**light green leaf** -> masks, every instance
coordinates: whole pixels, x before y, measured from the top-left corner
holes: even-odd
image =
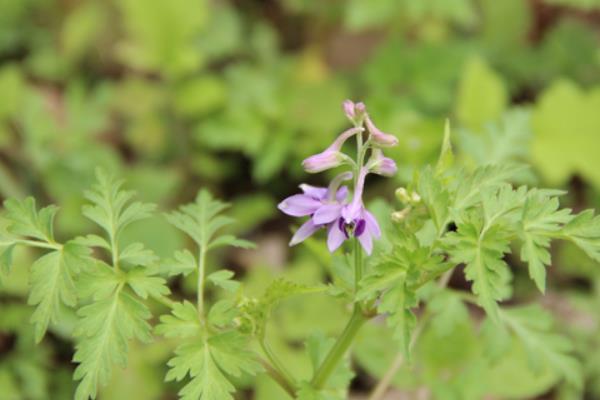
[[[202,328],[197,310],[193,304],[185,300],[183,303],[174,303],[172,311],[172,315],[164,315],[160,317],[160,324],[156,326],[155,330],[156,334],[162,335],[168,338],[187,338],[201,335]]]
[[[116,250],[114,247],[117,243],[119,234],[130,224],[136,221],[149,217],[155,208],[155,205],[138,202],[129,203],[134,196],[134,192],[122,190],[123,182],[111,178],[99,168],[96,172],[97,183],[88,191],[84,193],[86,199],[90,201],[93,205],[85,205],[82,210],[85,216],[100,226],[107,234],[109,239],[112,253]],[[92,238],[91,240],[97,244],[102,243]]]
[[[35,199],[30,196],[22,201],[15,199],[9,199],[4,202],[4,207],[6,211],[5,216],[9,222],[8,231],[17,235],[36,239],[50,243],[54,243],[53,226],[54,219],[58,209],[55,205],[42,208],[38,211],[36,208]]]
[[[204,340],[200,339],[179,346],[175,351],[176,356],[167,362],[170,368],[166,379],[180,381],[188,374],[191,379],[179,393],[183,400],[224,400],[233,399],[232,393],[236,390],[230,381],[230,376],[239,377],[244,373],[253,375],[262,370],[252,351],[247,350],[245,338],[238,333],[233,331],[216,335]]]
[[[576,244],[579,247],[591,258],[597,261],[600,261],[600,216],[594,216],[594,210],[587,210],[575,216],[560,232],[562,238],[569,240]]]
[[[233,271],[225,270],[219,270],[207,276],[207,279],[215,285],[220,287],[230,292],[234,292],[240,287],[240,283],[232,279],[234,275]]]
[[[182,274],[186,276],[197,269],[198,263],[196,259],[192,253],[189,250],[185,249],[180,251],[176,251],[173,259],[167,260],[161,267],[170,277],[175,275]]]
[[[540,307],[535,305],[509,309],[501,313],[502,320],[514,333],[522,343],[527,353],[530,365],[534,371],[541,371],[543,367],[548,366],[564,377],[567,382],[577,388],[581,388],[583,384],[583,371],[580,363],[573,355],[573,344],[564,336],[551,332],[554,323],[551,315]]]
[[[150,326],[147,321],[151,316],[147,307],[132,295],[125,291],[121,283],[106,297],[81,308],[78,312],[80,319],[74,332],[78,339],[74,361],[79,363],[74,374],[74,379],[81,380],[74,395],[77,400],[95,399],[100,386],[107,384],[112,374],[113,364],[125,368],[127,361],[128,341],[135,338],[148,343],[151,339]],[[107,281],[109,287],[114,288],[112,280]]]
[[[119,258],[121,262],[136,266],[150,266],[155,264],[159,258],[150,250],[143,247],[145,246],[141,243],[134,243],[129,245],[120,253]]]
[[[502,114],[506,107],[508,102],[508,93],[501,78],[488,66],[484,60],[475,57],[470,59],[465,65],[459,86],[456,112],[460,122],[470,129],[476,131],[482,128],[484,124],[496,120]]]
[[[465,275],[467,280],[473,282],[472,290],[478,297],[480,304],[494,321],[499,321],[497,301],[507,299],[511,292],[510,284],[511,274],[507,264],[503,260],[504,254],[510,251],[510,241],[505,232],[497,225],[490,226],[487,230],[483,230],[483,221],[475,219],[459,225],[457,231],[450,233],[446,239],[446,244],[452,261],[456,264],[465,263]]]
[[[157,298],[161,298],[170,294],[170,291],[164,278],[156,276],[156,271],[148,268],[138,267],[127,272],[126,277],[126,282],[137,295],[145,300],[149,296]]]
[[[75,277],[80,271],[82,264],[88,262],[89,251],[84,247],[68,242],[62,249],[47,253],[35,261],[31,268],[31,288],[28,303],[37,307],[31,317],[31,321],[35,326],[35,336],[36,342],[40,342],[44,335],[50,323],[55,323],[60,315],[62,306],[75,307],[77,303],[77,291],[75,285]]]
[[[522,241],[521,258],[523,261],[528,262],[529,268],[529,274],[536,284],[539,290],[543,293],[545,290],[546,273],[545,268],[550,265],[551,261],[549,249],[552,236],[556,234],[564,225],[573,219],[570,209],[565,209],[559,210],[559,203],[558,198],[546,195],[545,192],[533,189],[529,192],[523,207],[522,215],[521,228],[519,231],[519,235]]]

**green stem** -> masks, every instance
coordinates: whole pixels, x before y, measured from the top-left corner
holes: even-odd
[[[199,252],[198,271],[197,306],[198,314],[202,322],[204,319],[204,289],[205,271],[206,253],[203,246],[201,247]]]
[[[265,354],[274,368],[285,382],[288,387],[295,388],[295,381],[291,374],[282,363],[263,338],[259,341],[262,349]]]
[[[342,359],[353,342],[358,332],[367,319],[363,313],[359,303],[355,303],[352,315],[344,330],[316,372],[312,384],[317,390],[323,387]],[[355,290],[357,291],[359,287],[359,283],[362,278],[362,251],[358,239],[355,238],[354,252],[355,254]]]
[[[48,249],[57,250],[61,250],[63,246],[58,243],[42,242],[41,241],[21,239],[18,239],[13,241],[7,242],[0,242],[0,246],[9,246],[14,244],[18,244],[33,247]]]
[[[362,279],[363,271],[363,267],[362,249],[360,245],[359,241],[356,237],[354,240],[354,245],[355,267],[355,293],[358,292],[360,283]]]
[[[284,390],[290,395],[290,397],[294,398],[296,397],[294,388],[281,374],[278,370],[273,367],[270,363],[265,360],[260,359],[261,364],[265,369],[271,378]]]

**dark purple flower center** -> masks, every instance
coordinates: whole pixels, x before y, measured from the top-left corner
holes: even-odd
[[[362,219],[348,223],[341,217],[338,222],[338,226],[340,230],[345,234],[346,239],[349,239],[351,234],[358,237],[364,233],[366,226],[366,220]]]

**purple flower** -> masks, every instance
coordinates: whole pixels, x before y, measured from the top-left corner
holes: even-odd
[[[394,176],[397,171],[397,167],[395,161],[390,158],[384,156],[381,149],[373,149],[372,154],[367,164],[367,168],[369,169],[369,172],[388,177]]]
[[[390,134],[383,132],[376,127],[368,115],[365,121],[368,132],[369,131],[372,141],[377,145],[384,147],[392,147],[398,145],[398,139],[394,136]]]
[[[348,174],[342,174],[332,182],[329,188],[316,187],[304,184],[300,186],[304,194],[299,194],[288,197],[279,204],[278,208],[287,215],[299,217],[306,216],[312,217],[302,225],[293,236],[290,242],[290,246],[296,245],[309,237],[321,228],[325,227],[333,221],[339,219],[342,209],[347,202],[348,188],[344,186],[337,188],[344,178],[348,178]]]
[[[378,238],[381,236],[381,230],[375,218],[363,205],[362,196],[365,179],[368,172],[367,168],[362,168],[358,177],[354,195],[351,203],[346,205],[341,209],[340,216],[335,222],[328,227],[328,247],[331,252],[335,251],[346,240],[352,235],[357,238],[366,252],[370,255],[372,251],[373,243],[372,244],[373,237]]]
[[[358,125],[362,125],[362,120],[364,117],[366,110],[366,106],[361,102],[355,103],[350,100],[345,100],[343,103],[343,109],[346,115],[350,121]]]
[[[302,163],[305,170],[310,173],[317,173],[332,168],[336,167],[342,164],[347,156],[341,153],[340,150],[345,141],[352,136],[362,131],[364,129],[355,127],[347,130],[338,136],[334,142],[324,151],[315,155],[306,158]]]

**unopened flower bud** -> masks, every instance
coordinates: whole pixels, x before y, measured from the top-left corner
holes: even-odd
[[[366,106],[361,102],[355,103],[350,100],[345,100],[343,103],[343,108],[346,115],[349,120],[355,124],[355,126],[361,126],[365,117],[366,113]]]
[[[399,201],[404,204],[407,204],[411,202],[411,198],[408,193],[406,189],[407,188],[401,187],[395,191],[395,195],[398,200]]]
[[[376,127],[368,116],[366,119],[366,125],[368,130],[370,134],[371,139],[375,145],[382,147],[392,147],[398,145],[398,139],[394,136],[390,134],[383,132]]]
[[[378,148],[374,149],[371,157],[367,165],[368,165],[369,171],[376,174],[388,177],[394,176],[397,171],[397,167],[395,161],[390,158],[384,156],[382,151]]]
[[[356,127],[347,130],[338,136],[334,142],[325,150],[322,152],[306,158],[302,163],[305,170],[310,173],[316,173],[339,166],[347,159],[347,156],[340,152],[341,147],[348,138],[354,135],[358,132],[362,132],[363,128],[356,128]]]
[[[400,211],[396,211],[391,214],[391,217],[394,222],[399,223],[404,221],[408,215],[411,210],[411,206],[406,208]]]

